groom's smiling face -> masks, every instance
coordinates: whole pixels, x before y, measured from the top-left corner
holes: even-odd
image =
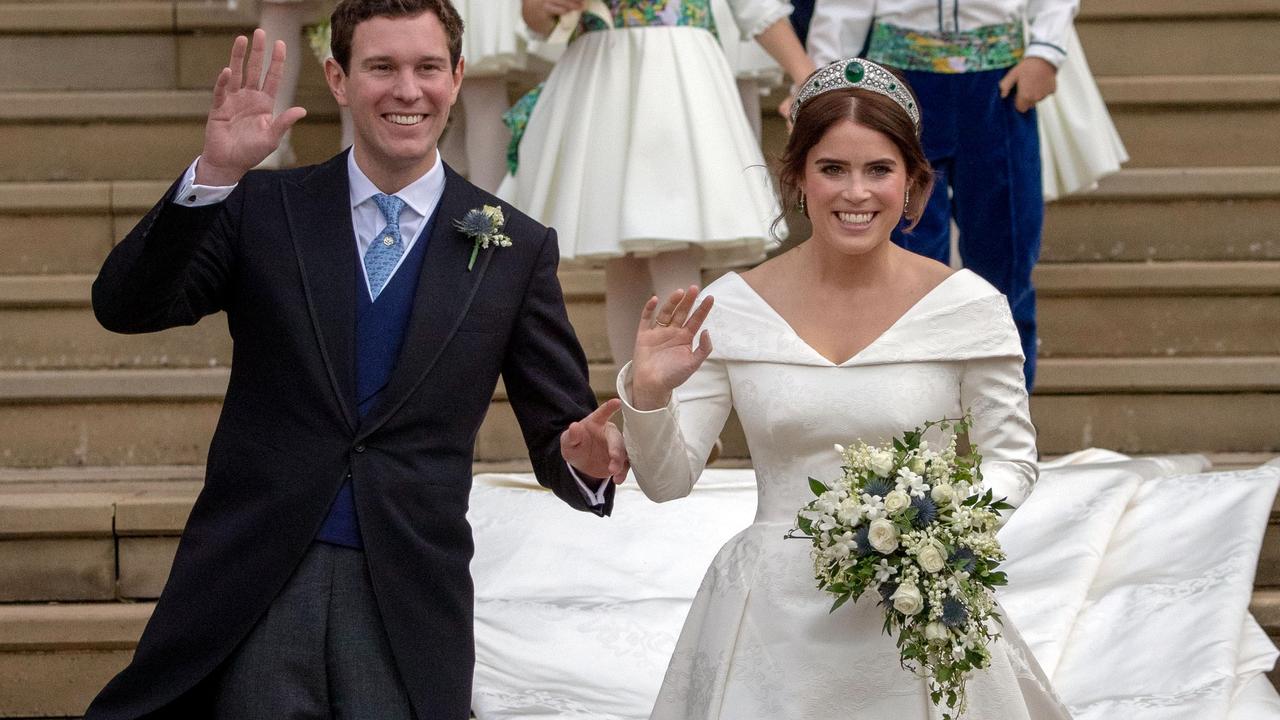
[[[435,161],[437,142],[447,122],[450,109],[457,99],[463,75],[463,62],[451,69],[448,39],[443,25],[434,13],[427,12],[411,17],[373,17],[354,27],[348,73],[332,59],[325,66],[331,90],[339,104],[350,109],[355,130],[354,150],[359,167],[386,193],[400,188],[381,188],[382,184],[410,183],[431,168]]]

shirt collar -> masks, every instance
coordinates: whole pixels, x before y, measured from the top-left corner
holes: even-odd
[[[427,217],[436,207],[444,191],[445,179],[444,166],[437,151],[435,163],[429,171],[399,191],[394,194],[404,201],[408,207],[421,217]],[[353,149],[348,154],[348,166],[350,201],[353,210],[362,204],[369,201],[377,194],[381,192],[357,165]]]

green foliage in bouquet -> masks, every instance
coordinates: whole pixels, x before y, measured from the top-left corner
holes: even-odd
[[[885,611],[884,631],[896,637],[903,667],[928,677],[932,703],[948,707],[947,720],[958,718],[965,708],[965,683],[970,673],[990,665],[989,643],[999,634],[994,588],[1008,583],[1005,574],[997,569],[1005,557],[996,538],[1000,512],[1013,507],[982,488],[981,457],[976,447],[961,455],[956,436],[967,433],[973,422],[967,414],[964,419],[932,421],[882,445],[835,446],[843,459],[840,477],[830,484],[808,478],[815,499],[799,511],[790,538],[811,539],[816,586],[833,595],[832,613],[851,599],[856,602],[871,590]],[[949,435],[946,446],[935,448],[923,436],[934,427]]]

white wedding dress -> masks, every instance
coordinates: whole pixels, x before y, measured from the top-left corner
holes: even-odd
[[[928,421],[974,414],[971,438],[982,449],[987,484],[1020,505],[1035,479],[1035,437],[1026,407],[1018,337],[1003,296],[975,274],[962,270],[943,281],[868,347],[838,366],[812,349],[736,274],[730,273],[706,288],[716,302],[706,324],[716,349],[694,376],[676,391],[669,408],[644,413],[624,405],[627,447],[639,485],[653,499],[663,501],[688,495],[732,406],[743,426],[758,478],[758,505],[754,522],[722,547],[706,575],[681,634],[652,715],[655,720],[735,720],[743,718],[928,718],[936,715],[924,679],[902,670],[894,639],[882,632],[883,611],[870,596],[829,614],[832,598],[814,587],[809,542],[783,539],[797,513],[812,497],[806,478],[837,478],[840,461],[832,445],[860,440],[879,444]],[[1011,623],[992,647],[992,666],[970,678],[968,719],[976,720],[1047,720],[1070,717]]]
[[[1135,460],[1093,450],[1038,467],[1022,387],[1018,341],[1003,298],[977,276],[962,270],[935,288],[868,348],[837,366],[809,347],[737,274],[726,275],[706,289],[717,301],[707,321],[716,350],[666,410],[643,413],[624,408],[629,452],[645,493],[665,498],[693,492],[675,503],[645,503],[635,482],[619,486],[614,515],[606,521],[567,511],[527,476],[477,476],[469,517],[475,530],[476,668],[473,707],[478,720],[582,719],[779,720],[794,718],[937,719],[922,681],[899,666],[893,640],[881,632],[881,611],[869,597],[829,615],[830,599],[814,589],[807,541],[783,539],[798,509],[810,499],[806,477],[834,478],[839,460],[832,444],[884,440],[927,420],[973,412],[988,485],[1020,505],[1001,532],[1011,584],[998,594],[1008,620],[991,668],[970,681],[967,719],[1238,720],[1280,718],[1280,699],[1266,677],[1278,654],[1248,610],[1258,553],[1280,477],[1280,466],[1211,474],[1199,455]],[[732,404],[751,448],[754,470],[700,470]]]

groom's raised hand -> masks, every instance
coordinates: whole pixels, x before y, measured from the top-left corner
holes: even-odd
[[[629,468],[622,432],[608,419],[621,409],[621,401],[615,398],[606,402],[582,420],[572,423],[562,434],[560,440],[562,456],[577,471],[596,478],[612,477],[615,483],[623,483]]]
[[[196,171],[195,184],[218,186],[234,185],[251,169],[268,156],[277,146],[288,129],[307,113],[302,107],[291,107],[276,117],[274,112],[275,97],[283,72],[286,49],[284,42],[275,41],[265,76],[262,72],[265,52],[265,33],[259,28],[253,32],[252,45],[244,35],[234,40],[228,67],[223,68],[216,81],[212,104],[206,123],[204,145]],[[245,67],[246,47],[248,51],[248,63]]]

